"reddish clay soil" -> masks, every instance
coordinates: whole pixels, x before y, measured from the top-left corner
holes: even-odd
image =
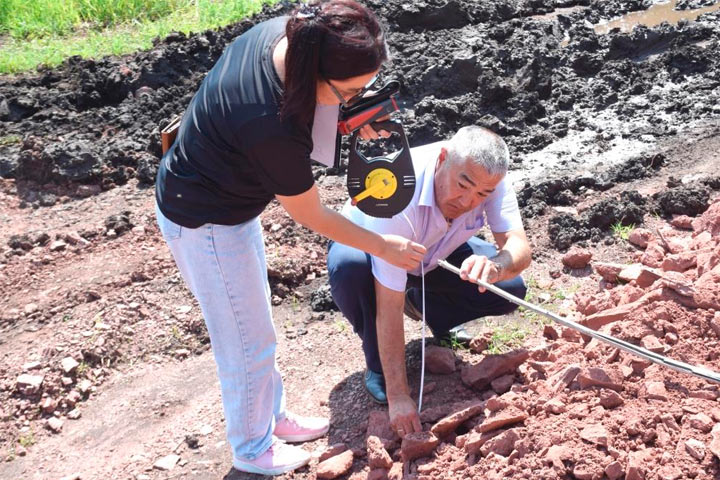
[[[158,159],[157,124],[186,105],[202,77],[227,42],[258,20],[284,12],[284,5],[227,29],[190,36],[172,35],[146,53],[94,62],[74,59],[56,68],[0,81],[0,429],[0,479],[257,479],[232,469],[212,353],[200,310],[184,285],[155,224],[152,180]],[[479,123],[502,133],[512,149],[514,180],[533,250],[533,263],[525,274],[531,301],[624,340],[681,361],[720,371],[720,211],[719,26],[717,13],[688,24],[597,35],[586,25],[643,7],[641,0],[445,2],[435,0],[401,7],[398,2],[372,2],[389,25],[395,73],[404,78],[404,98],[414,104],[402,115],[414,146],[448,137],[460,124]],[[284,376],[289,408],[298,413],[328,416],[333,426],[326,437],[302,446],[315,454],[310,466],[280,478],[407,479],[495,478],[664,480],[720,478],[720,391],[714,383],[650,363],[550,323],[526,311],[468,326],[477,337],[470,350],[429,349],[422,417],[424,432],[399,440],[388,427],[387,410],[372,403],[361,385],[364,363],[358,339],[329,298],[325,260],[326,240],[296,224],[274,203],[262,214],[278,342],[278,361]],[[421,324],[405,319],[408,373],[417,398],[420,376]],[[325,203],[338,209],[347,198],[342,174],[318,167],[315,174]],[[531,334],[502,346],[497,335],[515,324]],[[627,239],[623,227],[637,226]]]

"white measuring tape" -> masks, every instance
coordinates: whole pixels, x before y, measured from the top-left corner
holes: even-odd
[[[511,302],[543,315],[560,324],[578,331],[583,334],[612,345],[617,348],[655,363],[683,373],[690,374],[713,382],[720,383],[720,374],[704,367],[693,365],[666,357],[612,336],[592,329],[567,319],[535,305],[518,298],[494,285],[479,280],[475,283]],[[444,260],[439,260],[438,265],[460,276],[460,269]]]
[[[422,316],[422,333],[421,356],[421,368],[420,383],[418,401],[418,413],[420,413],[422,408],[422,404],[424,384],[425,362],[425,346],[426,330],[425,307],[425,294],[424,271],[424,261],[421,260],[420,264],[421,278],[422,306],[421,310]],[[418,240],[415,230],[412,224],[405,213],[403,211],[401,215],[402,215],[409,225],[413,233],[413,239]]]

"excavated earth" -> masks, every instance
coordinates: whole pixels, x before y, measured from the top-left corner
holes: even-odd
[[[0,79],[0,459],[0,479],[81,478],[256,478],[231,469],[212,354],[200,310],[182,282],[155,224],[152,186],[160,154],[159,127],[185,108],[202,79],[230,41],[257,22],[284,13],[291,7],[283,3],[231,27],[187,36],[174,33],[143,53],[97,60],[70,59],[59,67]],[[695,21],[597,34],[592,26],[648,7],[651,2],[634,0],[371,1],[367,2],[386,22],[393,59],[383,76],[401,78],[402,119],[412,147],[445,139],[464,124],[481,124],[503,135],[511,148],[513,180],[533,249],[533,264],[525,274],[531,300],[634,344],[688,363],[720,370],[719,266],[720,249],[720,12],[705,13]],[[332,418],[329,436],[304,446],[315,454],[310,466],[282,478],[415,478],[720,479],[720,391],[714,383],[655,365],[547,322],[527,311],[469,326],[479,336],[471,350],[429,349],[422,417],[425,433],[400,441],[388,428],[386,411],[370,402],[362,387],[363,362],[359,342],[329,296],[325,258],[326,240],[296,225],[275,203],[262,214],[280,363],[291,410]],[[346,199],[343,172],[317,167],[315,173],[325,203],[338,209]],[[410,381],[417,396],[420,364],[420,324],[406,319]],[[535,333],[502,347],[490,332],[504,324]],[[713,2],[679,1],[676,9],[695,9]]]

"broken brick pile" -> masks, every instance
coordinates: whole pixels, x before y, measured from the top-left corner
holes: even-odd
[[[399,438],[391,429],[387,411],[370,412],[364,449],[349,450],[344,445],[331,447],[318,464],[317,478],[333,478],[350,472],[354,458],[363,457],[367,465],[349,476],[351,480],[481,478],[488,480],[510,478],[601,480],[720,479],[720,389],[715,384],[656,365],[562,327],[547,324],[544,331],[544,343],[500,355],[485,355],[478,363],[464,364],[456,373],[451,350],[434,347],[428,350],[428,371],[459,377],[460,387],[475,390],[477,399],[469,403],[433,405],[430,392],[427,407],[420,413],[424,431]],[[636,264],[626,265],[590,262],[600,279],[596,294],[577,298],[576,321],[675,359],[720,371],[720,201],[716,201],[703,215],[695,219],[677,217],[671,222],[674,227],[654,232],[636,228],[628,240],[639,247]]]

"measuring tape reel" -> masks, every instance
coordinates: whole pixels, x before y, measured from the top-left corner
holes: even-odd
[[[400,135],[401,146],[400,150],[385,156],[374,157],[369,159],[357,150],[358,131],[353,132],[350,142],[347,181],[348,192],[351,198],[351,203],[370,216],[382,218],[389,218],[403,211],[412,200],[415,190],[416,180],[408,141],[401,123],[396,121],[374,122],[373,127],[376,131],[383,130]]]

